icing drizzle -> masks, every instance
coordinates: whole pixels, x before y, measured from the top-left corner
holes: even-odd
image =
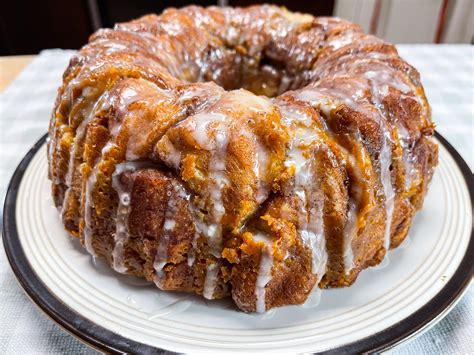
[[[129,232],[128,219],[131,209],[130,202],[131,204],[131,193],[133,186],[127,189],[120,181],[121,175],[126,172],[131,172],[131,173],[151,165],[149,163],[141,162],[126,162],[115,165],[115,170],[112,176],[112,186],[115,190],[118,196],[119,203],[117,208],[116,223],[116,229],[114,237],[115,245],[112,253],[113,259],[112,267],[118,272],[123,273],[127,273],[127,268],[124,263],[125,259],[124,254],[125,250],[125,246],[129,238]]]
[[[217,263],[212,263],[207,266],[205,279],[203,293],[203,297],[210,300],[213,299],[214,291],[217,283],[217,279],[219,268]]]
[[[272,255],[272,242],[269,236],[262,233],[256,233],[252,235],[254,240],[263,242],[265,244],[261,250],[259,266],[255,285],[256,307],[256,312],[261,313],[265,312],[266,308],[265,301],[265,289],[267,284],[271,281],[272,277],[273,256]]]
[[[176,195],[183,198],[188,199],[189,197],[182,186],[172,180],[171,185],[171,189],[167,191],[167,195],[168,199],[165,214],[162,231],[160,237],[154,261],[154,267],[156,274],[154,280],[155,284],[160,288],[163,288],[162,283],[165,274],[163,268],[168,262],[169,253],[168,251],[170,238],[176,226],[175,218],[177,211],[177,201],[174,196]]]
[[[290,148],[286,159],[284,163],[285,166],[294,168],[294,186],[292,186],[292,192],[296,195],[300,211],[299,215],[298,232],[305,246],[308,247],[312,254],[312,273],[318,275],[318,282],[325,273],[328,256],[327,255],[323,218],[324,198],[320,186],[318,186],[318,179],[314,174],[314,170],[318,161],[314,157],[314,153],[320,149],[321,140],[311,118],[302,112],[283,106],[279,106],[283,117],[282,122],[289,127],[293,135],[290,144]]]

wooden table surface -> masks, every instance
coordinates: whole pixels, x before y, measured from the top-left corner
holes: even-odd
[[[22,55],[20,56],[4,56],[0,57],[0,93],[2,93],[10,83],[14,80],[27,64],[29,64],[37,55]]]

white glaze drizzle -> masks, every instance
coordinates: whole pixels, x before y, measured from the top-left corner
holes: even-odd
[[[91,195],[97,181],[97,176],[99,172],[99,167],[100,157],[94,162],[94,167],[86,181],[85,193],[84,214],[84,238],[85,242],[86,250],[95,257],[96,254],[92,246],[92,236],[93,232],[91,224],[92,212],[92,208],[94,207]],[[101,152],[101,156],[103,156],[115,145],[109,141],[103,148]]]
[[[360,36],[361,34],[360,32],[346,31],[344,33],[336,37],[331,38],[327,43],[327,45],[331,47],[335,51],[349,44],[353,43],[355,36]]]
[[[209,88],[205,87],[203,83],[202,85],[194,84],[194,85],[190,85],[186,87],[186,88],[180,96],[179,95],[178,102],[180,104],[185,104],[189,101],[195,98],[198,98],[209,95]]]
[[[256,308],[256,313],[264,313],[266,309],[265,299],[265,289],[267,284],[271,281],[272,277],[273,256],[272,253],[272,241],[270,237],[262,233],[256,233],[252,235],[254,240],[263,242],[264,244],[261,250],[259,265],[257,276],[255,284]]]
[[[318,275],[319,281],[325,273],[328,256],[327,255],[323,216],[324,198],[320,187],[317,182],[319,180],[314,175],[314,166],[318,163],[313,154],[319,147],[318,133],[310,116],[296,110],[284,106],[280,106],[280,111],[282,115],[282,123],[287,126],[292,134],[289,151],[286,159],[284,165],[288,167],[294,167],[294,186],[292,186],[293,193],[298,197],[299,205],[299,219],[298,232],[305,246],[308,247],[312,254],[312,273]]]
[[[120,180],[121,175],[126,172],[130,172],[132,173],[140,169],[150,166],[150,163],[142,162],[125,162],[116,165],[114,173],[112,175],[112,188],[117,192],[119,204],[117,208],[116,223],[116,230],[114,236],[114,248],[112,252],[113,260],[112,267],[118,272],[123,273],[127,273],[127,268],[124,263],[125,258],[124,257],[125,246],[129,238],[129,231],[128,220],[131,209],[131,194],[133,186],[126,190]]]
[[[415,167],[415,160],[414,156],[411,152],[411,149],[409,141],[409,134],[406,128],[401,125],[397,125],[397,132],[399,139],[401,145],[403,149],[403,158],[405,178],[404,184],[405,186],[405,191],[409,192],[412,185],[414,183],[412,182],[417,180],[417,171]]]
[[[203,220],[202,214],[192,203],[187,207],[192,216],[196,232],[191,246],[196,249],[199,236],[202,235],[206,237],[210,253],[217,258],[221,257],[222,243],[222,227],[220,223],[225,211],[222,192],[229,184],[225,167],[226,161],[227,146],[229,139],[229,117],[224,114],[212,111],[206,104],[205,107],[198,107],[199,112],[178,124],[191,132],[196,143],[201,149],[206,150],[211,154],[208,164],[209,173],[207,186],[203,190],[203,199],[211,204],[207,222]],[[171,140],[166,135],[161,138],[160,142],[163,152],[160,156],[165,163],[175,169],[179,169],[183,154],[176,148]],[[197,84],[186,89],[177,100],[184,104],[204,91],[213,89],[204,86],[210,84]],[[205,282],[207,289],[216,284],[217,271],[208,265]],[[194,264],[196,257],[194,252],[189,252],[187,262],[190,267]],[[206,293],[208,297],[212,297],[213,292],[208,290]]]
[[[319,75],[323,75],[342,76],[351,75],[355,78],[357,75],[359,82],[363,78],[367,79],[369,84],[374,104],[376,108],[381,109],[383,99],[389,95],[389,87],[393,87],[402,93],[401,98],[409,98],[415,100],[422,108],[425,115],[427,115],[426,103],[419,96],[416,88],[412,83],[408,83],[403,80],[400,72],[389,66],[388,63],[374,62],[373,59],[385,59],[389,58],[387,54],[374,52],[370,52],[365,57],[344,63],[338,67],[326,70],[322,67],[318,67],[318,71]],[[413,159],[409,144],[409,135],[407,129],[397,120],[394,121],[397,129],[400,143],[403,149],[403,160],[405,167],[405,187],[407,191],[410,189],[411,183],[416,172],[414,168]],[[364,71],[363,65],[367,65],[367,70]],[[389,187],[386,192],[391,195]],[[414,93],[412,96],[406,96],[410,93]],[[357,72],[358,68],[361,73]]]
[[[193,238],[191,245],[191,248],[188,254],[187,263],[189,267],[192,267],[194,265],[196,258],[196,252],[197,248],[198,240],[200,234],[196,231]]]
[[[72,97],[72,90],[71,85],[74,81],[74,80],[66,87],[65,87],[63,92],[59,101],[60,103],[53,113],[55,115],[54,124],[52,128],[52,135],[53,139],[50,143],[48,151],[49,158],[49,162],[53,162],[53,155],[56,148],[56,142],[57,138],[56,135],[58,131],[65,128],[69,123],[57,125],[57,112],[62,103],[69,101],[70,109],[72,109],[73,98]],[[49,168],[50,176],[53,177],[53,182],[57,184],[61,182],[58,176],[54,176],[53,172],[54,168],[52,163],[50,163]]]
[[[120,97],[116,106],[123,118],[122,122],[126,121],[125,117],[130,114],[129,106],[137,102],[145,104],[144,108],[134,107],[134,114],[138,117],[144,115],[144,111],[148,108],[158,105],[162,102],[166,101],[171,102],[172,98],[170,91],[162,89],[153,83],[140,79],[134,81],[133,86],[126,87],[121,93]],[[137,125],[132,122],[127,125],[128,136],[127,147],[125,153],[125,157],[128,162],[142,158],[140,151],[147,146],[148,138],[152,130],[153,120],[146,120]],[[116,125],[111,130],[120,129],[122,125]],[[114,137],[119,132],[112,132]]]
[[[394,69],[383,66],[372,67],[370,71],[364,72],[364,77],[368,79],[371,85],[371,92],[376,107],[381,109],[383,99],[389,95],[389,86],[393,87],[405,94],[415,91],[413,87],[402,81],[398,74]],[[413,166],[413,156],[409,144],[409,135],[406,127],[397,120],[395,120],[399,141],[403,149],[402,158],[405,169],[405,188],[407,192],[410,188],[413,178],[416,172]],[[386,200],[393,199],[394,192],[392,186],[388,184],[388,178],[384,177],[381,182],[387,181],[384,185]],[[393,214],[393,203],[389,202],[387,208],[387,215],[390,219],[387,223],[386,236],[390,233],[391,214]],[[419,103],[421,107],[424,107],[422,102],[416,94],[411,97]],[[385,237],[385,246],[388,247],[389,243]],[[382,165],[381,170],[387,170]],[[387,131],[383,133],[387,136]],[[389,159],[391,165],[391,156]],[[383,164],[382,158],[380,163]],[[386,141],[382,144],[386,145]],[[387,188],[385,185],[389,185]]]
[[[392,220],[394,208],[394,204],[396,195],[392,184],[391,171],[390,169],[393,161],[392,156],[390,132],[388,126],[389,124],[382,111],[383,104],[382,103],[383,99],[389,94],[388,83],[392,86],[405,93],[410,91],[410,87],[404,83],[396,76],[396,79],[392,70],[388,70],[385,66],[379,67],[372,66],[372,70],[364,73],[364,76],[368,79],[373,100],[379,114],[379,125],[382,131],[382,138],[379,161],[380,163],[380,175],[385,197],[385,207],[386,215],[384,235],[384,247],[387,252],[390,248],[391,230]]]
[[[349,198],[348,204],[347,217],[347,221],[344,227],[343,232],[343,253],[344,269],[346,274],[350,273],[354,266],[354,258],[352,245],[352,241],[357,234],[358,230],[357,204],[353,198]]]
[[[249,158],[253,160],[252,165],[252,170],[254,174],[256,183],[254,195],[257,203],[261,203],[266,200],[269,194],[270,190],[270,186],[265,180],[266,175],[269,167],[270,159],[270,154],[268,150],[260,140],[257,135],[247,129],[243,129],[240,133],[241,137],[244,137],[249,140],[254,147],[254,154]]]
[[[197,218],[194,219],[195,227],[199,234],[203,235],[207,238],[210,254],[220,259],[222,247],[222,227],[220,223],[225,211],[222,195],[222,191],[229,185],[225,167],[226,161],[227,146],[229,139],[229,133],[228,118],[225,114],[210,112],[195,114],[190,120],[183,123],[192,125],[193,138],[200,147],[207,150],[211,153],[211,158],[208,165],[209,173],[209,182],[206,191],[206,197],[211,202],[210,223],[203,222],[197,213],[193,213]],[[205,279],[204,293],[204,297],[212,299],[214,290],[217,280],[218,268],[216,264],[212,264],[207,267]],[[215,134],[214,138],[209,137],[210,126]],[[194,238],[193,244],[197,242],[197,238]],[[190,260],[194,263],[194,255]]]
[[[150,120],[141,121],[141,124],[133,124],[133,120],[143,115],[148,108],[158,105],[162,102],[170,101],[174,100],[170,91],[162,89],[155,84],[141,79],[127,79],[133,83],[120,90],[118,94],[110,102],[106,102],[103,109],[107,109],[110,106],[114,106],[118,120],[112,122],[110,133],[112,137],[116,138],[125,123],[127,126],[127,132],[128,138],[125,155],[127,161],[133,161],[142,158],[140,152],[147,144],[148,138],[152,130],[148,124],[154,122]],[[132,110],[129,106],[135,103],[140,103],[144,105],[135,105]]]
[[[253,144],[255,148],[253,159],[253,170],[256,181],[255,199],[257,203],[262,203],[268,197],[270,189],[264,178],[266,175],[269,165],[270,160],[269,157],[270,154],[268,149],[261,141],[259,137],[248,129],[242,127],[239,134],[249,139]],[[244,105],[246,109],[248,109],[259,114],[267,114],[273,111],[273,104],[268,98],[254,95],[245,90],[239,89],[241,90],[234,90],[223,98],[228,101],[230,105]]]
[[[87,251],[94,256],[97,256],[92,246],[92,236],[93,232],[91,224],[91,218],[93,203],[91,193],[97,181],[97,176],[99,169],[100,158],[98,158],[93,169],[88,178],[86,183],[85,194],[84,217],[85,226],[84,229],[84,238]],[[101,158],[115,145],[112,142],[117,135],[121,127],[121,123],[114,123],[110,129],[111,139],[104,147],[101,152]],[[112,106],[117,105],[117,100],[115,95],[111,95],[107,92],[107,97],[101,104],[101,110],[106,110]],[[119,235],[127,236],[129,231],[122,229],[118,222],[117,228],[121,228]],[[123,265],[118,264],[117,267],[117,271],[121,272],[125,272]],[[119,110],[126,110],[125,104],[119,104]]]
[[[181,153],[173,144],[169,138],[165,135],[160,139],[160,143],[161,147],[163,150],[164,154],[161,155],[162,160],[168,165],[173,168],[178,169],[182,158]]]
[[[214,291],[217,284],[217,278],[219,270],[218,264],[214,263],[212,263],[207,266],[205,279],[203,291],[203,296],[207,299],[213,299]]]
[[[101,104],[103,99],[107,100],[108,92],[104,92],[96,101],[89,104],[87,108],[82,110],[85,114],[85,116],[77,128],[75,134],[69,154],[68,168],[66,176],[65,181],[67,187],[61,209],[61,218],[65,212],[66,201],[69,199],[71,191],[74,172],[76,168],[75,162],[76,156],[76,151],[78,147],[85,135],[87,126],[92,120],[94,117],[97,109]],[[83,90],[83,96],[90,94],[91,89],[90,90],[88,87]]]
[[[351,188],[353,195],[348,201],[347,220],[343,232],[343,256],[345,273],[348,275],[354,266],[354,258],[352,246],[352,241],[358,232],[358,208],[361,192],[357,186],[353,185]],[[308,102],[315,107],[319,107],[324,114],[329,116],[333,110],[344,103],[352,107],[357,108],[353,97],[343,97],[343,103],[338,99],[332,99],[321,92],[313,88],[309,88],[298,93],[297,98],[303,101]],[[363,179],[362,173],[359,168],[354,155],[342,146],[337,143],[337,139],[333,139],[342,153],[346,156],[346,163],[350,165],[359,180]],[[327,131],[327,135],[331,135],[331,131]],[[361,95],[357,93],[354,95]]]
[[[162,281],[165,274],[163,268],[168,263],[169,251],[168,253],[170,237],[176,225],[175,217],[177,213],[177,201],[173,194],[175,194],[180,197],[186,196],[186,193],[181,185],[174,182],[170,183],[172,191],[167,191],[167,195],[168,199],[165,214],[162,231],[159,242],[154,261],[154,267],[156,274],[154,280],[155,284],[160,288],[162,288]]]
[[[389,141],[388,132],[384,131],[383,133],[381,150],[379,159],[380,163],[380,175],[385,197],[385,205],[386,215],[384,237],[384,247],[387,252],[390,246],[391,228],[392,223],[392,219],[394,208],[395,192],[392,185],[391,176],[391,172],[390,168],[392,163],[392,153]],[[383,124],[381,122],[381,127]]]
[[[256,136],[254,135],[255,139],[254,141],[256,144],[256,153],[254,157],[253,171],[257,182],[255,198],[259,204],[266,200],[269,194],[270,189],[264,178],[268,169],[269,163],[269,154],[267,150]]]
[[[99,167],[100,157],[95,163],[95,165],[86,183],[85,194],[84,219],[85,223],[84,232],[84,238],[87,251],[94,256],[97,256],[92,246],[92,234],[91,217],[93,205],[91,194],[96,182]],[[108,91],[103,94],[104,100],[97,100],[92,112],[95,112],[98,105],[100,105],[100,110],[106,110],[113,106],[118,110],[119,116],[125,116],[128,112],[128,106],[133,102],[137,100],[141,97],[137,91],[131,87],[127,87],[120,95],[113,95]],[[110,129],[111,139],[102,150],[101,154],[102,158],[114,145],[113,142],[122,127],[122,121],[118,122],[113,122]],[[153,83],[147,83],[143,81],[136,81],[136,84],[142,87],[145,85],[151,85],[165,95],[169,95],[165,91],[161,89]],[[128,232],[119,222],[117,228],[120,228],[119,235],[127,237]],[[84,124],[79,133],[84,135],[88,123],[83,121],[80,125]],[[119,272],[124,272],[123,265],[118,264],[117,268]],[[126,207],[122,205],[122,210]],[[125,218],[123,215],[119,218]],[[71,90],[71,86],[68,88]]]
[[[206,193],[212,204],[210,213],[211,217],[210,223],[204,223],[198,218],[195,222],[196,230],[207,237],[210,253],[220,259],[222,247],[222,229],[221,220],[225,213],[225,208],[222,194],[224,189],[230,185],[226,170],[226,163],[227,147],[230,137],[230,123],[233,119],[223,113],[212,111],[212,107],[206,112],[198,113],[184,123],[191,125],[193,138],[200,147],[211,152],[211,158],[208,167],[210,181],[208,185]],[[224,94],[216,105],[223,109],[228,105],[232,106],[236,102],[240,105],[245,104],[246,108],[259,113],[271,111],[273,107],[267,98],[255,96],[244,90],[237,90]],[[268,165],[268,153],[263,145],[255,135],[247,130],[243,129],[239,132],[255,141],[256,153],[253,169],[257,180],[256,201],[262,201],[268,197],[269,187],[262,181],[262,177],[265,173]],[[205,284],[209,287],[216,284],[217,272],[210,268],[206,274]],[[213,138],[209,136],[211,132],[215,134]],[[207,295],[212,297],[210,290]]]
[[[207,190],[208,197],[212,203],[211,214],[212,222],[204,228],[203,232],[207,236],[211,254],[216,257],[220,257],[222,246],[222,229],[220,222],[225,213],[225,209],[223,201],[222,192],[230,183],[227,176],[226,169],[226,155],[229,138],[228,126],[226,122],[228,116],[218,113],[202,113],[194,116],[195,120],[195,129],[193,133],[193,137],[200,146],[210,151],[212,155],[208,168],[210,180]],[[211,123],[215,125],[215,135],[214,139],[210,139],[208,135],[209,131],[208,128]]]
[[[354,80],[356,87],[360,87],[361,93],[356,92],[350,96],[340,91],[323,88],[320,93],[315,89],[304,90],[297,97],[303,100],[310,101],[312,105],[318,105],[326,114],[330,114],[330,111],[338,100],[342,100],[348,106],[357,111],[369,114],[373,117],[377,117],[382,133],[382,139],[380,151],[380,177],[384,192],[385,198],[385,206],[386,216],[384,234],[384,246],[387,251],[390,245],[391,228],[394,205],[395,193],[392,185],[390,168],[392,163],[392,155],[390,141],[390,134],[386,126],[387,124],[381,111],[381,103],[383,95],[388,95],[388,88],[386,84],[391,74],[384,66],[381,74],[374,71],[365,72],[364,76],[367,82],[362,79]],[[346,274],[354,267],[354,259],[351,245],[353,237],[350,233],[356,233],[356,229],[357,223],[351,220],[357,215],[354,204],[357,199],[354,195],[348,206],[348,221],[344,231],[344,245],[343,250]],[[372,94],[375,110],[373,110],[363,102],[358,104],[356,101],[363,98],[362,93],[364,86],[368,86]],[[410,90],[409,86],[401,81],[394,85],[400,90]],[[337,98],[332,105],[328,105],[328,100],[323,93],[327,93]],[[347,150],[343,149],[352,162],[352,166],[357,170],[357,165],[354,158]]]
[[[92,215],[92,208],[94,207],[91,195],[93,189],[97,180],[98,168],[98,163],[96,165],[90,174],[87,180],[85,190],[84,220],[85,224],[84,229],[84,242],[86,249],[91,255],[95,257],[97,256],[92,244]]]
[[[242,105],[246,108],[257,113],[268,113],[272,111],[273,107],[272,103],[267,97],[255,95],[246,90],[240,89],[231,92],[227,95],[223,97],[223,100],[228,100],[231,104],[234,103]]]

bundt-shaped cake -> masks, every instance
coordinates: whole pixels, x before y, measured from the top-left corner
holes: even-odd
[[[150,15],[94,33],[89,42],[71,60],[62,80],[49,128],[48,155],[53,197],[67,231],[80,239],[90,254],[104,259],[118,272],[145,277],[163,290],[193,292],[211,300],[231,296],[240,310],[261,312],[279,306],[303,303],[314,287],[335,287],[351,285],[362,269],[380,263],[389,249],[397,247],[406,236],[415,212],[420,208],[437,160],[437,147],[433,142],[434,126],[418,72],[398,56],[396,47],[364,32],[356,25],[337,18],[317,18],[266,5],[246,8],[192,7],[166,10],[162,15]]]

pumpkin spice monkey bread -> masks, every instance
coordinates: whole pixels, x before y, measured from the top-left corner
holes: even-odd
[[[80,238],[88,253],[106,260],[117,272],[145,277],[163,290],[193,292],[211,300],[230,296],[242,311],[259,312],[285,305],[303,303],[314,287],[338,287],[352,284],[362,269],[380,263],[389,249],[397,247],[406,236],[416,210],[420,209],[437,161],[437,147],[433,142],[434,126],[417,70],[400,58],[394,46],[363,32],[359,26],[340,19],[315,17],[290,12],[282,8],[265,5],[246,8],[190,7],[174,9],[97,31],[71,61],[64,74],[49,127],[48,158],[53,197],[67,232]]]

